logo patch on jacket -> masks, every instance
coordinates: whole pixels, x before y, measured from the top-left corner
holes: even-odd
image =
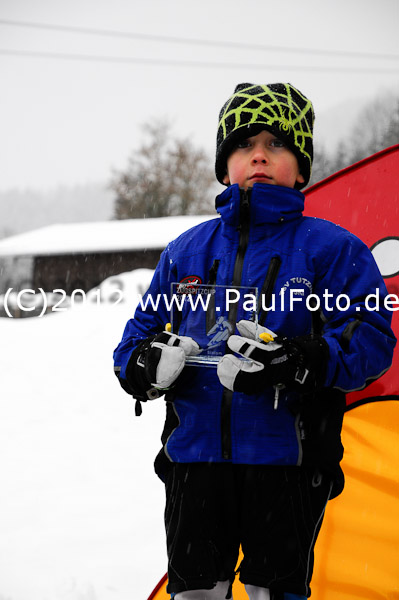
[[[180,280],[180,282],[178,283],[189,284],[187,283],[198,284],[196,285],[202,284],[202,280],[199,276],[195,275],[189,275]]]
[[[290,293],[294,296],[303,296],[307,295],[312,292],[312,283],[307,278],[299,276],[295,276],[286,281],[282,287],[281,291],[285,292],[290,288]]]

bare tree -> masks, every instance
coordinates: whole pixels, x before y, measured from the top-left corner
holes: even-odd
[[[111,182],[111,188],[116,192],[115,211],[115,218],[119,219],[197,214],[206,214],[213,211],[216,179],[211,162],[203,150],[195,147],[189,139],[179,139],[171,135],[171,127],[167,120],[146,123],[143,127],[145,139],[137,149],[131,153],[126,171],[116,172]]]
[[[331,158],[327,152],[324,145],[320,143],[315,144],[314,151],[314,158],[312,166],[311,178],[309,184],[311,185],[317,182],[322,180],[333,173],[332,161]]]
[[[399,99],[391,94],[384,94],[365,107],[355,125],[352,133],[350,147],[348,152],[351,163],[355,162],[389,146],[399,142]]]
[[[399,143],[399,97],[391,93],[384,93],[365,107],[357,119],[353,127],[349,132],[347,138],[339,144],[334,154],[328,155],[323,147],[316,148],[314,165],[312,173],[311,183],[315,183],[329,175],[364,158],[368,157],[385,148]]]

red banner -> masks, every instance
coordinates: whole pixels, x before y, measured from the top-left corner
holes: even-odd
[[[383,276],[389,293],[399,297],[399,145],[396,145],[359,162],[333,175],[306,190],[305,215],[320,217],[338,224],[356,235],[371,249]],[[354,403],[377,397],[399,398],[399,369],[391,368],[383,377],[363,390],[349,394],[347,398],[348,406]],[[392,327],[397,338],[399,338],[399,311],[393,311]],[[399,365],[399,343],[395,350],[393,365]]]

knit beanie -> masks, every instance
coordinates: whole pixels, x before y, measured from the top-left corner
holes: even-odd
[[[289,83],[279,83],[264,85],[258,85],[243,83],[236,86],[234,93],[223,106],[220,112],[217,136],[216,159],[215,170],[218,181],[222,184],[227,168],[227,160],[229,155],[238,141],[256,135],[262,130],[266,129],[281,139],[296,156],[300,171],[305,181],[296,185],[299,190],[309,182],[313,156],[313,133],[314,113],[312,103],[297,89]]]

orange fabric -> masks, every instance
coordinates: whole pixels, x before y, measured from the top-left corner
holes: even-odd
[[[328,504],[325,520],[316,547],[316,563],[312,586],[313,594],[317,600],[399,600],[399,401],[381,401],[354,408],[345,415],[343,433],[345,452],[343,467],[346,479],[346,486],[342,495]]]

